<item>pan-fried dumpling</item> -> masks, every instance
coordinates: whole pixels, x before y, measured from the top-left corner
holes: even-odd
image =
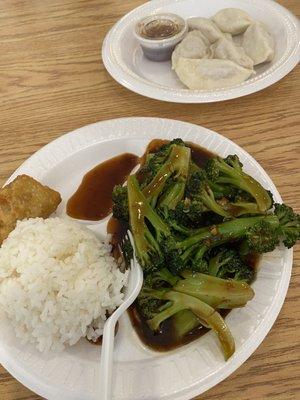
[[[229,87],[236,85],[244,81],[250,77],[253,71],[242,67],[230,60],[208,59],[195,59],[179,58],[175,70],[179,78],[189,89],[202,90],[206,90]]]
[[[247,55],[242,47],[236,46],[232,40],[228,40],[224,38],[222,38],[210,46],[213,54],[212,58],[230,60],[236,63],[245,68],[249,69],[253,69],[253,60],[249,57]]]
[[[219,39],[219,38],[224,37],[224,34],[220,30],[215,24],[214,22],[209,19],[201,17],[194,17],[187,20],[189,28],[192,30],[200,30],[203,35],[208,39],[210,43],[213,43]]]
[[[248,27],[244,34],[243,43],[243,47],[247,55],[254,61],[254,65],[257,65],[261,63],[273,61],[275,50],[275,43],[273,38],[262,23],[256,22]]]
[[[226,32],[233,35],[237,35],[244,32],[250,26],[253,21],[249,15],[244,11],[239,9],[233,8],[226,8],[228,9],[223,9],[216,13],[212,18],[214,22],[222,32]]]
[[[195,59],[210,58],[211,54],[211,51],[209,46],[209,42],[203,35],[200,31],[195,30],[188,33],[184,39],[178,44],[172,54],[172,68],[174,69],[180,57]]]

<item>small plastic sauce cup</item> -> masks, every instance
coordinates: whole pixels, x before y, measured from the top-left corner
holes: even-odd
[[[183,39],[187,32],[188,29],[186,20],[175,14],[166,13],[162,14],[155,14],[142,19],[135,25],[134,34],[141,46],[144,54],[147,58],[153,61],[164,61],[169,60],[176,45]]]

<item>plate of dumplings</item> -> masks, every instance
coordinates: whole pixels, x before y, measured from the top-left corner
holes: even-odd
[[[261,90],[277,82],[289,73],[300,61],[300,31],[298,19],[285,8],[271,0],[175,0],[153,0],[131,11],[117,22],[107,34],[102,46],[102,59],[107,70],[114,79],[127,88],[142,95],[159,100],[182,103],[204,103],[221,101],[241,97]],[[173,29],[174,39],[170,37],[176,16],[185,24]],[[149,21],[143,28],[143,36],[139,39],[136,28],[141,25],[142,21]],[[159,35],[150,37],[145,36],[145,27],[153,35]],[[172,21],[166,20],[167,16],[172,16]]]

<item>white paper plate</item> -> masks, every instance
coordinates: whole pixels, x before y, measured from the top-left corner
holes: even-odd
[[[263,257],[257,279],[254,283],[255,297],[245,308],[233,310],[226,319],[236,341],[236,352],[230,360],[225,362],[214,333],[210,332],[190,344],[168,353],[157,353],[145,348],[141,343],[126,316],[122,319],[116,340],[114,376],[114,400],[177,400],[190,399],[215,385],[237,369],[254,351],[266,335],[274,322],[284,301],[289,282],[292,263],[292,250],[281,248]],[[172,120],[153,118],[126,118],[97,123],[77,130],[61,137],[43,148],[26,161],[12,176],[10,180],[22,173],[28,174],[59,191],[63,199],[63,203],[58,210],[58,214],[64,214],[65,202],[76,189],[85,173],[100,162],[124,152],[130,152],[141,155],[149,141],[154,138],[164,138],[169,139],[179,137],[196,143],[223,156],[234,152],[239,155],[247,171],[273,192],[275,201],[280,202],[281,198],[273,183],[266,173],[252,157],[234,143],[214,132],[199,126]],[[79,343],[59,354],[44,355],[39,353],[31,345],[23,346],[15,336],[8,322],[1,315],[0,332],[0,362],[14,376],[25,385],[45,398],[59,400],[98,400],[102,398],[97,393],[99,367],[100,347],[92,345],[83,339]],[[105,223],[89,225],[94,231],[105,231]]]
[[[272,0],[153,0],[135,9],[122,18],[111,30],[106,37],[102,49],[102,56],[105,67],[114,79],[127,88],[142,95],[152,98],[166,101],[184,103],[200,103],[220,101],[244,96],[266,88],[282,78],[296,66],[300,58],[300,33],[298,20],[286,9]],[[171,62],[151,62],[144,57],[141,49],[133,34],[133,29],[137,21],[147,15],[164,12],[170,12],[175,13],[185,18],[195,16],[212,17],[218,10],[230,7],[239,8],[246,11],[256,20],[264,22],[276,40],[276,54],[273,62],[255,68],[257,73],[253,78],[231,88],[221,89],[216,89],[208,91],[186,89],[176,76],[175,72],[171,70]]]

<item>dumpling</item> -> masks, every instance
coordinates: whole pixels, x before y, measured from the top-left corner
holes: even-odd
[[[174,69],[180,57],[195,59],[210,58],[211,52],[209,45],[209,41],[204,37],[200,31],[195,30],[188,33],[184,39],[178,44],[172,54],[172,68]]]
[[[239,34],[239,35],[232,36],[232,39],[235,45],[238,46],[242,46],[243,40],[244,35],[243,34]]]
[[[254,61],[254,65],[257,65],[261,63],[268,62],[272,61],[274,57],[275,51],[275,43],[273,38],[262,23],[257,22],[248,27],[244,35],[243,42],[243,47],[247,55]]]
[[[224,33],[224,37],[228,40],[234,41],[233,40],[233,38],[231,34],[229,33]]]
[[[250,16],[244,11],[239,9],[233,8],[229,8],[221,10],[211,18],[221,31],[229,33],[233,35],[237,35],[244,32],[251,24],[253,22]]]
[[[228,40],[224,38],[222,38],[210,46],[213,54],[212,58],[230,60],[236,63],[245,68],[249,69],[253,69],[253,60],[249,57],[247,55],[242,47],[236,46],[232,40]]]
[[[202,39],[202,40],[206,46],[210,46],[210,42],[206,36],[199,30],[195,30],[197,29],[193,30],[189,31],[191,32],[188,32],[195,36],[197,36],[197,37]]]
[[[230,87],[238,84],[244,81],[250,77],[253,71],[242,67],[230,60],[206,59],[195,59],[179,58],[175,71],[182,83],[186,85],[189,89],[202,90],[206,90]]]
[[[189,28],[192,30],[200,30],[203,35],[208,39],[210,43],[213,43],[219,39],[219,38],[224,37],[224,34],[220,30],[215,24],[214,22],[209,19],[200,17],[194,17],[187,20]]]

